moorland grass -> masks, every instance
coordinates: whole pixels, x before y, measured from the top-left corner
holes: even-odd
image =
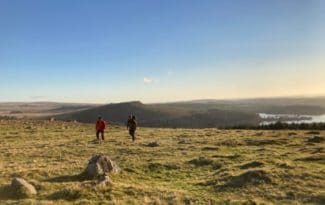
[[[109,128],[106,134],[106,141],[100,142],[94,140],[94,125],[75,123],[22,120],[1,120],[0,125],[0,204],[158,204],[309,204],[325,204],[325,183],[324,140],[313,140],[316,133],[318,137],[324,137],[325,131],[315,132],[284,130],[279,131],[247,130],[191,129],[175,129],[139,128],[136,143],[132,142],[125,127],[115,126]],[[112,185],[96,187],[92,181],[86,180],[82,174],[89,160],[93,155],[100,153],[107,155],[122,168],[122,172],[118,174],[111,174]],[[36,187],[38,194],[30,198],[19,198],[12,194],[9,187],[11,180],[15,175],[25,179]],[[155,146],[148,146],[151,142],[156,142]]]

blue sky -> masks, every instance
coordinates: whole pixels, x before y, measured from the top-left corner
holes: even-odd
[[[99,1],[67,0],[0,0],[0,101],[44,101],[89,102],[101,103],[140,100],[144,102],[160,102],[207,98],[212,99],[282,96],[302,96],[325,95],[325,11],[325,1],[319,0],[274,0],[270,1],[250,0],[243,1],[215,0],[178,0],[172,1],[144,0]]]

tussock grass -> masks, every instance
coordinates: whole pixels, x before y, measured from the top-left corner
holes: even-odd
[[[272,131],[200,129],[169,129],[139,128],[136,142],[133,143],[124,127],[114,126],[109,128],[104,142],[95,140],[93,125],[73,123],[40,121],[2,120],[0,124],[0,204],[140,204],[307,204],[325,204],[325,175],[323,131],[317,132],[318,137],[314,138],[316,132],[296,131]],[[107,155],[122,168],[122,172],[118,174],[111,174],[112,184],[105,186],[95,186],[94,182],[86,179],[82,174],[90,158],[95,154],[101,153]],[[38,194],[30,198],[19,198],[10,192],[10,182],[13,177],[23,177],[37,188]],[[159,142],[158,146],[147,146],[153,142]]]

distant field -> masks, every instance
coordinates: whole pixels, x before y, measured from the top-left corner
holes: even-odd
[[[0,116],[7,116],[19,118],[36,118],[44,116],[50,117],[55,115],[60,114],[79,111],[97,106],[96,104],[69,103],[42,102],[22,103],[24,102],[10,102],[8,103],[0,103]]]
[[[106,141],[98,143],[94,140],[94,126],[87,124],[41,121],[29,121],[25,120],[11,121],[1,120],[0,125],[0,204],[156,204],[325,204],[325,142],[312,141],[314,136],[319,136],[324,140],[325,132],[291,131],[220,130],[216,129],[171,129],[139,128],[137,141],[133,144],[129,138],[125,127],[110,127],[107,133]],[[122,173],[110,175],[113,182],[112,186],[103,187],[99,189],[92,187],[91,182],[78,177],[86,166],[89,159],[96,153],[102,153],[112,158],[122,169]],[[19,176],[34,184],[39,192],[34,198],[20,199],[8,192],[8,187],[13,176]],[[159,146],[155,147],[146,146],[151,142],[157,141]]]

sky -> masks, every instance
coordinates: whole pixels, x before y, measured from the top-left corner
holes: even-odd
[[[42,101],[107,103],[139,100],[143,102],[164,102],[197,99],[217,99],[292,96],[314,96],[325,95],[325,0],[274,0],[270,1],[250,0],[176,0],[172,1],[160,0],[54,0],[0,0],[0,101]]]

